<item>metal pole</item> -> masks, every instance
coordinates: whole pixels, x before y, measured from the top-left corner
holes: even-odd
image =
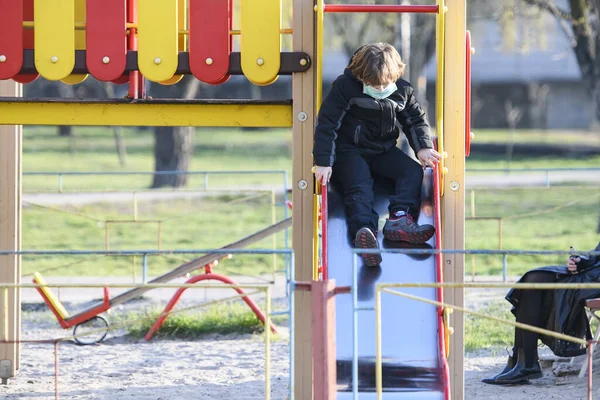
[[[295,391],[294,390],[294,377],[295,373],[294,362],[295,340],[295,334],[294,336],[295,326],[294,322],[295,318],[294,311],[295,303],[294,298],[295,294],[292,290],[292,283],[290,282],[289,309],[289,322],[288,320],[290,336],[289,355],[290,368],[289,381],[289,399],[294,400]],[[293,267],[292,263],[290,272],[290,276],[294,276]]]
[[[546,170],[546,187],[550,187],[550,181],[549,174],[549,170]]]
[[[508,260],[507,262],[508,255],[506,254],[505,254],[503,256],[503,283],[506,283],[507,279]]]
[[[376,289],[376,301],[375,305],[376,319],[376,386],[377,400],[382,400],[382,340],[381,335],[382,331],[381,322],[381,292],[377,286]]]
[[[63,176],[64,175],[60,174],[58,176],[58,190],[61,194],[63,191]]]
[[[138,205],[137,198],[137,194],[135,191],[132,193],[133,209],[133,217],[134,221],[137,221],[138,217]]]
[[[55,400],[59,400],[58,379],[58,372],[59,368],[58,361],[59,363],[58,352],[58,341],[54,341],[54,358],[55,386]]]
[[[502,218],[500,217],[498,220],[498,249],[501,250],[502,250],[502,246],[503,226]]]
[[[283,171],[283,197],[284,219],[287,219],[288,215],[288,210],[287,203],[288,199],[287,188],[287,180],[288,178],[287,171]],[[289,271],[291,264],[290,262],[291,258],[289,254],[285,254],[286,282],[286,294],[289,298],[290,294],[290,276],[292,276]],[[286,249],[289,247],[289,233],[287,229],[284,232],[284,245]]]
[[[271,223],[273,226],[276,222],[276,195],[275,190],[271,190]],[[275,283],[277,268],[277,255],[272,253],[273,273],[272,277],[273,283]],[[277,248],[277,236],[275,233],[272,237],[272,248],[275,249]]]
[[[471,217],[474,218],[475,218],[476,213],[475,210],[475,189],[471,190],[471,197],[470,195],[471,203]]]
[[[9,324],[8,317],[9,313],[9,309],[8,305],[9,303],[8,288],[4,286],[3,291],[3,305],[2,310],[3,316],[2,320],[4,329],[3,330],[3,340],[8,341],[9,339],[9,327],[8,329]]]
[[[595,345],[594,341],[589,341],[588,344],[588,360],[587,358],[588,366],[588,400],[590,400],[593,398],[592,391],[592,380],[593,354],[593,346]]]
[[[357,254],[353,252],[352,277],[352,293],[353,315],[353,347],[352,370],[352,385],[353,399],[358,400],[358,309],[357,282]]]
[[[107,221],[105,221],[105,250],[108,251],[109,249],[109,222]]]
[[[271,295],[270,286],[266,286],[265,311],[265,400],[270,400],[271,396],[270,383],[270,350],[271,328]]]
[[[206,173],[204,173],[204,190],[208,190],[208,174]]]
[[[147,259],[148,255],[144,253],[143,258],[143,283],[146,284],[147,282]]]

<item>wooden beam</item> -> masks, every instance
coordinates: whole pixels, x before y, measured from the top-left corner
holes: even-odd
[[[293,245],[295,261],[295,269],[294,280],[299,281],[312,281],[312,255],[313,197],[312,151],[315,119],[315,72],[313,68],[311,71],[293,74],[293,144],[292,148],[293,158]],[[307,292],[294,292],[295,300],[294,318],[295,328],[293,391],[295,399],[309,400],[313,398],[311,310],[311,294]],[[293,5],[293,51],[307,53],[314,60],[315,42],[315,23],[314,0],[294,0]]]
[[[133,101],[124,100],[104,101],[66,101],[46,100],[30,101],[0,98],[0,125],[62,125],[85,126],[199,126],[222,127],[292,127],[292,108],[290,102],[266,102],[236,101],[226,102],[161,100]]]
[[[337,380],[336,369],[336,349],[335,342],[336,338],[335,299],[335,280],[329,280],[325,281],[317,281],[312,283],[312,308],[313,350],[314,374],[313,383],[315,400],[330,400],[335,399],[336,395]]]
[[[14,251],[20,250],[21,242],[21,150],[22,126],[0,126],[0,249]],[[20,289],[0,289],[0,340],[13,341],[20,339]],[[0,378],[7,379],[14,376],[19,366],[19,345],[12,343],[7,344],[0,344]],[[20,284],[20,256],[6,255],[0,257],[0,283]],[[22,96],[22,86],[12,81],[0,81],[0,96]]]
[[[444,194],[442,198],[443,236],[442,248],[447,249],[463,250],[465,245],[465,106],[466,96],[466,0],[446,0],[448,10],[446,14],[444,92],[444,130],[445,134],[444,149],[448,154],[445,165],[448,169],[444,182]],[[464,399],[464,317],[462,313],[455,312],[450,315],[450,325],[455,330],[450,340],[450,350],[449,365],[451,381],[451,397],[455,399]],[[449,282],[464,282],[464,255],[452,254],[443,256],[444,268],[444,281]],[[464,290],[460,288],[444,290],[444,298],[446,302],[459,306],[464,306]]]

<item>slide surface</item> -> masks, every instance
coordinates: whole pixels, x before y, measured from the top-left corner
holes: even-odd
[[[382,292],[382,327],[383,399],[444,399],[445,386],[443,358],[440,354],[439,314],[436,306]],[[436,282],[436,255],[415,255],[383,253],[383,263],[377,267],[367,267],[358,259],[358,307],[375,307],[375,285],[379,283]],[[342,196],[333,185],[329,185],[328,198],[328,251],[329,279],[336,279],[336,286],[352,286],[352,245],[347,233]],[[336,347],[338,399],[352,399],[352,358],[353,352],[352,295],[336,295]],[[360,399],[375,399],[375,371],[376,337],[375,311],[358,311],[358,342],[359,378],[358,387]],[[378,238],[381,248],[435,248],[435,235],[427,244],[418,246],[384,240],[381,230],[388,213],[389,195],[392,189],[390,181],[376,181],[376,210],[380,216],[380,228]],[[434,224],[435,213],[432,171],[427,169],[424,177],[419,224]],[[438,301],[436,288],[400,288],[399,291]]]

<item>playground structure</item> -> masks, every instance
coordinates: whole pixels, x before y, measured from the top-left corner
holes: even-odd
[[[103,298],[101,302],[75,315],[70,315],[63,304],[53,292],[41,275],[35,272],[32,282],[37,285],[36,289],[63,329],[74,328],[73,335],[75,342],[82,345],[99,343],[106,337],[109,330],[109,324],[107,319],[100,315],[115,306],[125,302],[145,290],[143,287],[136,287],[118,296],[111,300],[108,286],[103,288]],[[250,236],[246,239],[220,249],[219,253],[210,254],[193,260],[162,276],[155,278],[150,284],[166,283],[170,277],[184,275],[197,270],[203,269],[204,273],[197,274],[188,279],[176,292],[145,337],[146,340],[151,340],[153,334],[158,331],[170,314],[184,292],[193,285],[199,282],[210,280],[218,281],[230,286],[250,308],[263,324],[267,324],[267,318],[252,298],[248,296],[240,285],[225,275],[215,273],[211,270],[223,259],[230,259],[232,255],[223,252],[229,249],[234,249],[236,245],[240,247],[244,247],[272,232],[272,228]],[[78,335],[78,327],[86,331],[90,329],[99,336],[90,335],[88,331]],[[270,327],[273,333],[278,334],[276,327],[271,322]],[[213,260],[201,266],[202,260],[213,259]],[[276,227],[276,229],[281,229],[287,225],[283,224]],[[100,320],[100,326],[92,325]],[[285,222],[292,222],[288,218]]]
[[[293,4],[293,24],[291,30],[281,27],[281,3],[276,0],[241,0],[241,27],[234,30],[231,1],[215,2],[204,0],[112,0],[103,2],[76,0],[0,0],[0,96],[0,169],[3,173],[0,190],[7,199],[0,209],[0,249],[20,251],[21,208],[21,125],[203,126],[293,127],[293,244],[295,264],[293,378],[294,399],[335,397],[335,355],[328,329],[311,323],[314,311],[320,308],[331,311],[332,301],[325,301],[335,288],[327,261],[327,239],[330,234],[341,236],[343,232],[330,230],[326,211],[321,228],[325,242],[318,239],[318,205],[327,203],[327,191],[314,184],[312,152],[314,121],[321,100],[324,12],[427,12],[437,19],[438,70],[436,120],[439,151],[447,155],[440,169],[434,172],[438,195],[431,193],[431,201],[439,201],[436,248],[464,249],[464,158],[468,148],[466,141],[467,61],[469,45],[465,46],[466,24],[466,0],[451,0],[428,6],[333,5],[311,0],[295,0]],[[236,100],[172,100],[146,99],[143,79],[163,84],[175,84],[185,73],[210,84],[224,83],[231,75],[243,75],[255,85],[269,85],[284,73],[293,75],[293,100],[272,101]],[[106,100],[22,99],[21,84],[31,82],[38,76],[71,84],[81,82],[88,74],[99,80],[129,84],[129,98]],[[437,331],[438,354],[444,365],[447,354],[442,349],[452,349],[448,356],[448,374],[444,379],[443,397],[463,398],[463,321],[441,308],[431,308],[432,316],[445,322],[426,328]],[[19,291],[13,288],[4,290],[5,317],[10,323],[1,334],[5,342],[0,345],[0,359],[13,376],[19,367],[20,304]],[[439,271],[436,281],[462,282],[464,258],[459,252],[439,256],[429,272]],[[0,257],[0,282],[18,283],[21,275],[19,255],[13,254]],[[444,289],[445,302],[459,306],[463,304],[462,287]],[[182,267],[195,269],[210,262],[215,255],[207,254],[198,265],[181,267],[163,276],[164,281],[183,273]],[[293,52],[280,52],[281,34],[293,34]],[[149,289],[140,288],[113,299],[111,303],[127,300]],[[233,52],[232,34],[241,37],[240,53]],[[321,349],[326,357],[314,357],[313,349]],[[289,226],[291,221],[285,220],[277,224]],[[446,336],[451,326],[455,335]],[[358,364],[353,362],[353,376]]]

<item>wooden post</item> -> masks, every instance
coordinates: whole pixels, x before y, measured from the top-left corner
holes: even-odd
[[[314,374],[313,382],[314,390],[314,400],[335,400],[336,396],[336,353],[335,340],[336,336],[335,325],[335,280],[328,280],[326,281],[314,281],[312,284],[312,327]]]
[[[466,0],[446,0],[447,7],[445,37],[445,72],[444,125],[445,139],[444,148],[448,155],[445,165],[449,169],[444,181],[444,194],[442,201],[443,249],[464,250],[465,220],[465,113],[466,91]],[[454,333],[451,337],[449,362],[452,399],[464,399],[464,317],[462,313],[451,313],[450,324],[454,329]],[[448,282],[464,282],[464,255],[454,254],[443,254],[444,280]],[[464,303],[464,289],[459,288],[444,290],[444,298],[447,303],[463,307]]]
[[[315,117],[315,69],[311,68],[308,72],[293,75],[293,179],[293,243],[295,267],[295,274],[293,278],[297,281],[312,281],[312,260],[313,194],[312,153]],[[312,377],[311,314],[311,293],[296,290],[294,315],[295,329],[293,392],[295,400],[312,400]],[[314,0],[293,0],[293,51],[303,51],[311,57],[314,67],[315,33]]]
[[[0,250],[16,251],[21,248],[21,166],[22,126],[6,126],[0,125]],[[20,309],[20,290],[12,289],[5,291],[0,288],[0,327],[0,340],[13,341],[20,339]],[[14,343],[0,344],[0,379],[5,380],[14,376],[19,367],[19,356],[20,346]],[[20,256],[9,255],[0,257],[0,283],[20,284]],[[22,86],[11,80],[6,81],[0,81],[0,97],[20,97],[22,93]]]

